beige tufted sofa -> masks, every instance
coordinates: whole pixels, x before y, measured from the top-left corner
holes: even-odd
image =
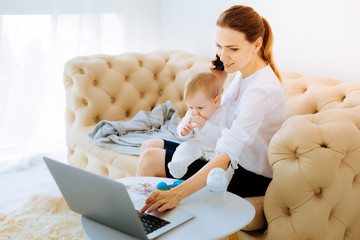
[[[160,51],[147,54],[129,53],[115,56],[101,55],[74,58],[66,63],[64,75],[64,83],[66,90],[66,120],[68,155],[68,162],[72,165],[88,170],[88,171],[113,178],[119,178],[135,175],[139,157],[122,154],[105,148],[92,145],[87,139],[87,135],[97,123],[103,120],[117,121],[131,118],[140,110],[150,111],[158,104],[170,100],[182,117],[188,109],[182,100],[184,85],[190,75],[204,70],[208,71],[208,58],[202,57],[179,51]]]
[[[249,199],[257,209],[256,217],[246,230],[263,228],[267,230],[251,232],[239,231],[238,239],[262,239],[279,240],[308,239],[315,240],[360,239],[360,82],[343,82],[325,77],[313,76],[305,76],[291,72],[282,72],[283,84],[287,107],[286,120],[282,127],[272,139],[269,149],[269,161],[274,172],[274,176],[265,197]],[[70,164],[95,173],[113,178],[134,176],[138,162],[138,157],[126,155],[93,145],[87,141],[87,135],[100,120],[119,120],[130,119],[140,110],[150,110],[160,103],[170,99],[181,115],[185,113],[186,107],[182,100],[184,83],[191,74],[208,70],[208,57],[197,56],[180,51],[158,51],[145,54],[135,53],[127,53],[115,56],[101,55],[74,58],[66,63],[64,74],[64,83],[66,90],[66,113],[68,160]]]

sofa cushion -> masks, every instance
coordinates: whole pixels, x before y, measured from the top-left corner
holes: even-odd
[[[286,100],[286,119],[292,116],[298,115],[311,114],[324,111],[335,108],[352,108],[360,105],[360,82],[345,82],[327,77],[321,76],[307,76],[289,71],[283,71],[281,72],[283,79],[283,87]]]
[[[99,175],[106,176],[113,179],[125,177],[134,176],[135,175],[138,163],[138,156],[123,154],[100,146],[96,146],[92,144],[87,140],[87,136],[89,132],[93,126],[87,127],[82,127],[74,129],[70,129],[71,133],[67,136],[73,136],[67,139],[68,147],[69,150],[68,155],[68,160],[69,164]]]

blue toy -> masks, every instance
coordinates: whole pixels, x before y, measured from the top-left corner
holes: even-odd
[[[168,185],[167,183],[163,182],[159,182],[156,187],[157,190],[164,191],[170,190],[170,189],[179,185],[183,182],[185,181],[182,180],[178,180],[176,181],[172,184]]]

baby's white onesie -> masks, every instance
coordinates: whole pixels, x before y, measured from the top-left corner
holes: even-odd
[[[205,160],[209,160],[213,158],[215,154],[214,152],[216,147],[217,141],[221,136],[221,133],[224,128],[229,128],[230,125],[228,121],[227,114],[227,107],[220,107],[206,122],[201,130],[194,128],[188,135],[184,136],[181,135],[181,130],[184,125],[188,123],[192,113],[188,110],[185,116],[182,120],[177,129],[178,135],[187,140],[179,145],[176,150],[173,156],[171,161],[168,165],[171,175],[176,178],[180,178],[184,176],[187,170],[187,168],[191,163],[200,158]]]

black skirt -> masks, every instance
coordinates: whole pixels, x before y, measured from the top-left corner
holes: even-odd
[[[272,179],[257,174],[247,170],[242,167],[239,164],[238,167],[235,171],[233,176],[228,186],[228,191],[233,193],[243,198],[248,197],[260,196],[264,196],[267,189]],[[171,160],[174,153],[179,143],[164,140],[164,148],[166,152],[165,157],[165,165],[166,177],[170,178],[174,178],[170,173],[168,168],[168,164]],[[205,165],[209,162],[207,161],[199,159],[190,164],[186,173],[181,179],[185,180],[189,178],[193,175]]]

